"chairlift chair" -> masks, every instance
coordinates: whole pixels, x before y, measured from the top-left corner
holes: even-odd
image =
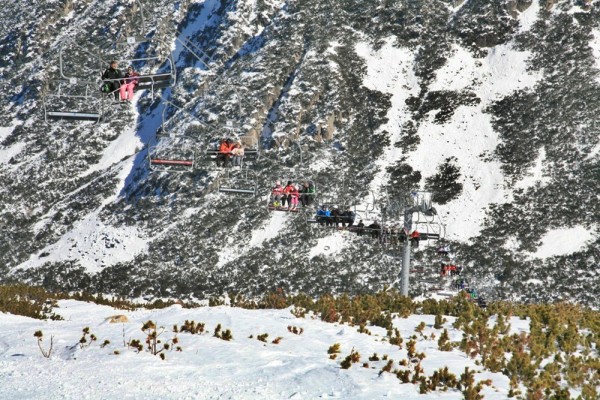
[[[225,171],[224,175],[220,178],[218,191],[221,193],[225,193],[230,195],[247,196],[256,197],[257,189],[257,178],[255,173],[247,169],[239,171]]]
[[[244,154],[241,160],[241,168],[246,164],[256,162],[260,156],[258,141],[254,136],[235,136],[235,134],[231,134],[229,135],[225,135],[213,137],[209,139],[205,149],[205,159],[209,164],[218,168],[220,165],[218,164],[220,152],[219,149],[221,141],[224,138],[231,139],[234,143],[240,141],[244,149]],[[222,166],[232,166],[232,159],[228,162],[224,162]]]
[[[56,80],[57,85],[56,92],[45,94],[42,98],[45,122],[56,120],[87,121],[98,122],[102,119],[102,99],[97,90],[93,82],[83,82],[71,77],[69,80]]]
[[[158,143],[149,149],[148,156],[150,170],[160,172],[169,172],[178,173],[189,172],[195,169],[196,160],[194,144],[190,138],[169,136],[159,138]]]
[[[104,60],[104,65],[100,68],[105,68],[111,60],[115,60],[124,65],[142,66],[149,63],[156,63],[160,66],[161,72],[148,73],[137,71],[140,75],[137,77],[138,83],[133,91],[145,90],[149,90],[153,99],[156,90],[171,87],[176,84],[176,65],[171,52],[167,57],[153,56],[148,55],[144,57],[128,58],[117,57],[116,55]],[[156,38],[145,38],[127,37],[125,41],[117,43],[118,48],[127,45],[131,48],[144,43],[150,44],[155,43],[161,44],[168,48],[167,44]],[[120,82],[122,78],[118,79],[104,79],[103,82],[111,82],[116,81]]]
[[[287,182],[292,182],[293,184],[298,186],[298,191],[302,190],[302,183],[306,182],[314,191],[305,195],[310,196],[309,204],[313,205],[318,203],[318,186],[316,181],[312,179],[302,178],[295,174],[291,174],[286,178],[277,179],[274,181],[280,181],[283,190],[287,186]],[[287,207],[280,205],[276,205],[272,197],[273,187],[271,187],[266,197],[266,201],[267,209],[270,211],[298,212],[304,208],[307,208],[302,206],[301,197],[304,193],[299,193],[298,204],[297,208],[289,208],[289,202]]]

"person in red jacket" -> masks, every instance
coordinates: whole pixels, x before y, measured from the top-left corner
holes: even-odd
[[[291,208],[291,198],[292,200],[291,193],[295,190],[296,190],[292,182],[293,181],[288,181],[286,186],[283,189],[282,204],[285,208],[286,202],[289,209],[290,206]]]
[[[413,247],[417,247],[419,246],[420,234],[417,230],[414,230],[410,235],[409,240],[410,238],[411,246]]]

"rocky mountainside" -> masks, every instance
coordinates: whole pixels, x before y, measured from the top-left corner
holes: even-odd
[[[136,296],[205,297],[228,291],[253,295],[278,288],[309,293],[370,291],[397,284],[401,249],[344,231],[336,231],[306,224],[306,214],[268,213],[265,196],[274,179],[315,180],[321,197],[335,197],[340,204],[375,209],[360,215],[366,220],[380,218],[382,205],[403,199],[416,188],[431,191],[457,261],[465,266],[465,278],[492,298],[531,301],[572,300],[599,307],[600,213],[600,144],[596,119],[600,111],[600,1],[574,0],[484,0],[379,1],[185,0],[181,1],[57,0],[23,6],[20,1],[6,6],[0,18],[0,128],[0,280],[39,283],[50,289],[80,290]],[[81,96],[86,78],[99,86],[99,75],[110,59],[152,58],[133,62],[144,73],[169,72],[168,54],[176,65],[176,85],[153,93],[139,91],[133,105],[119,105],[105,98],[102,122],[44,121],[44,109],[64,106],[55,96],[60,75],[80,79],[62,86]],[[212,136],[253,136],[261,146],[261,160],[249,166],[248,176],[256,179],[259,197],[238,197],[217,192],[218,186],[241,181],[243,173],[217,171],[202,154]],[[155,148],[181,157],[196,154],[196,168],[183,174],[151,171],[147,156]],[[423,291],[423,281],[437,275],[439,266],[434,244],[415,250],[414,294]],[[116,44],[131,35],[152,40],[128,47]],[[399,216],[388,212],[384,217],[391,222]]]

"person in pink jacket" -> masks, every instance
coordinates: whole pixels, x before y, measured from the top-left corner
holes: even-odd
[[[120,97],[121,101],[132,101],[133,97],[133,92],[135,87],[138,83],[139,79],[139,74],[134,70],[132,66],[129,66],[119,89],[120,91]]]

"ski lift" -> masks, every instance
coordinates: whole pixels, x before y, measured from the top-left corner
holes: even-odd
[[[48,93],[44,95],[42,99],[43,103],[44,117],[46,122],[53,120],[63,120],[86,121],[99,122],[102,117],[102,98],[98,94],[95,83],[89,82],[83,82],[74,78],[66,80],[57,80],[57,87],[55,93]]]
[[[281,195],[283,195],[288,182],[295,186],[299,193],[304,187],[305,183],[310,191],[298,194],[298,203],[296,207],[291,207],[290,201],[289,199],[286,207],[284,204],[277,204],[282,200],[277,198],[278,194],[274,192],[275,187],[271,188],[266,197],[266,205],[268,210],[271,211],[299,212],[304,208],[317,203],[318,186],[316,180],[301,178],[294,174],[286,179],[279,179],[275,182],[283,182],[287,184],[281,186]],[[302,205],[306,202],[306,206]]]
[[[435,221],[421,220],[417,219],[417,221],[413,220],[412,227],[413,231],[417,231],[420,235],[419,240],[431,240],[436,242],[445,238],[446,228],[444,224],[439,221]]]
[[[244,150],[244,154],[241,160],[240,167],[247,163],[251,163],[256,162],[259,158],[260,152],[259,154],[258,140],[252,136],[243,136],[239,137],[233,136],[227,136],[225,137],[213,137],[209,139],[205,151],[205,159],[208,163],[218,167],[222,166],[225,167],[231,166],[231,160],[222,156],[219,149],[222,140],[227,139],[231,140],[232,144],[239,142]]]
[[[249,196],[253,197],[256,196],[257,188],[257,178],[255,173],[247,169],[239,171],[234,171],[226,170],[219,181],[219,187],[218,189],[220,193],[224,193],[232,195]]]
[[[176,173],[189,172],[194,170],[196,164],[195,149],[194,143],[191,139],[184,136],[177,137],[173,136],[166,136],[158,138],[158,143],[149,149],[148,156],[150,170],[160,172],[172,172]]]
[[[412,191],[411,194],[412,205],[418,207],[420,212],[427,216],[434,216],[438,214],[432,204],[432,193],[425,191]]]
[[[135,91],[144,90],[149,90],[153,99],[156,90],[171,87],[176,83],[176,65],[174,61],[172,53],[167,56],[144,54],[145,56],[133,58],[125,58],[114,55],[109,60],[105,59],[101,69],[105,68],[109,64],[110,60],[115,60],[122,64],[136,66],[139,74],[137,78],[138,82],[134,89]],[[166,43],[156,38],[145,38],[127,37],[125,41],[117,43],[117,50],[127,44],[131,50],[136,46],[143,48],[148,48],[153,44],[157,43],[168,48]],[[149,64],[159,64],[161,72],[153,72],[144,71],[144,66]],[[102,81],[106,83],[115,81],[120,82],[123,78],[115,79],[103,79]]]

